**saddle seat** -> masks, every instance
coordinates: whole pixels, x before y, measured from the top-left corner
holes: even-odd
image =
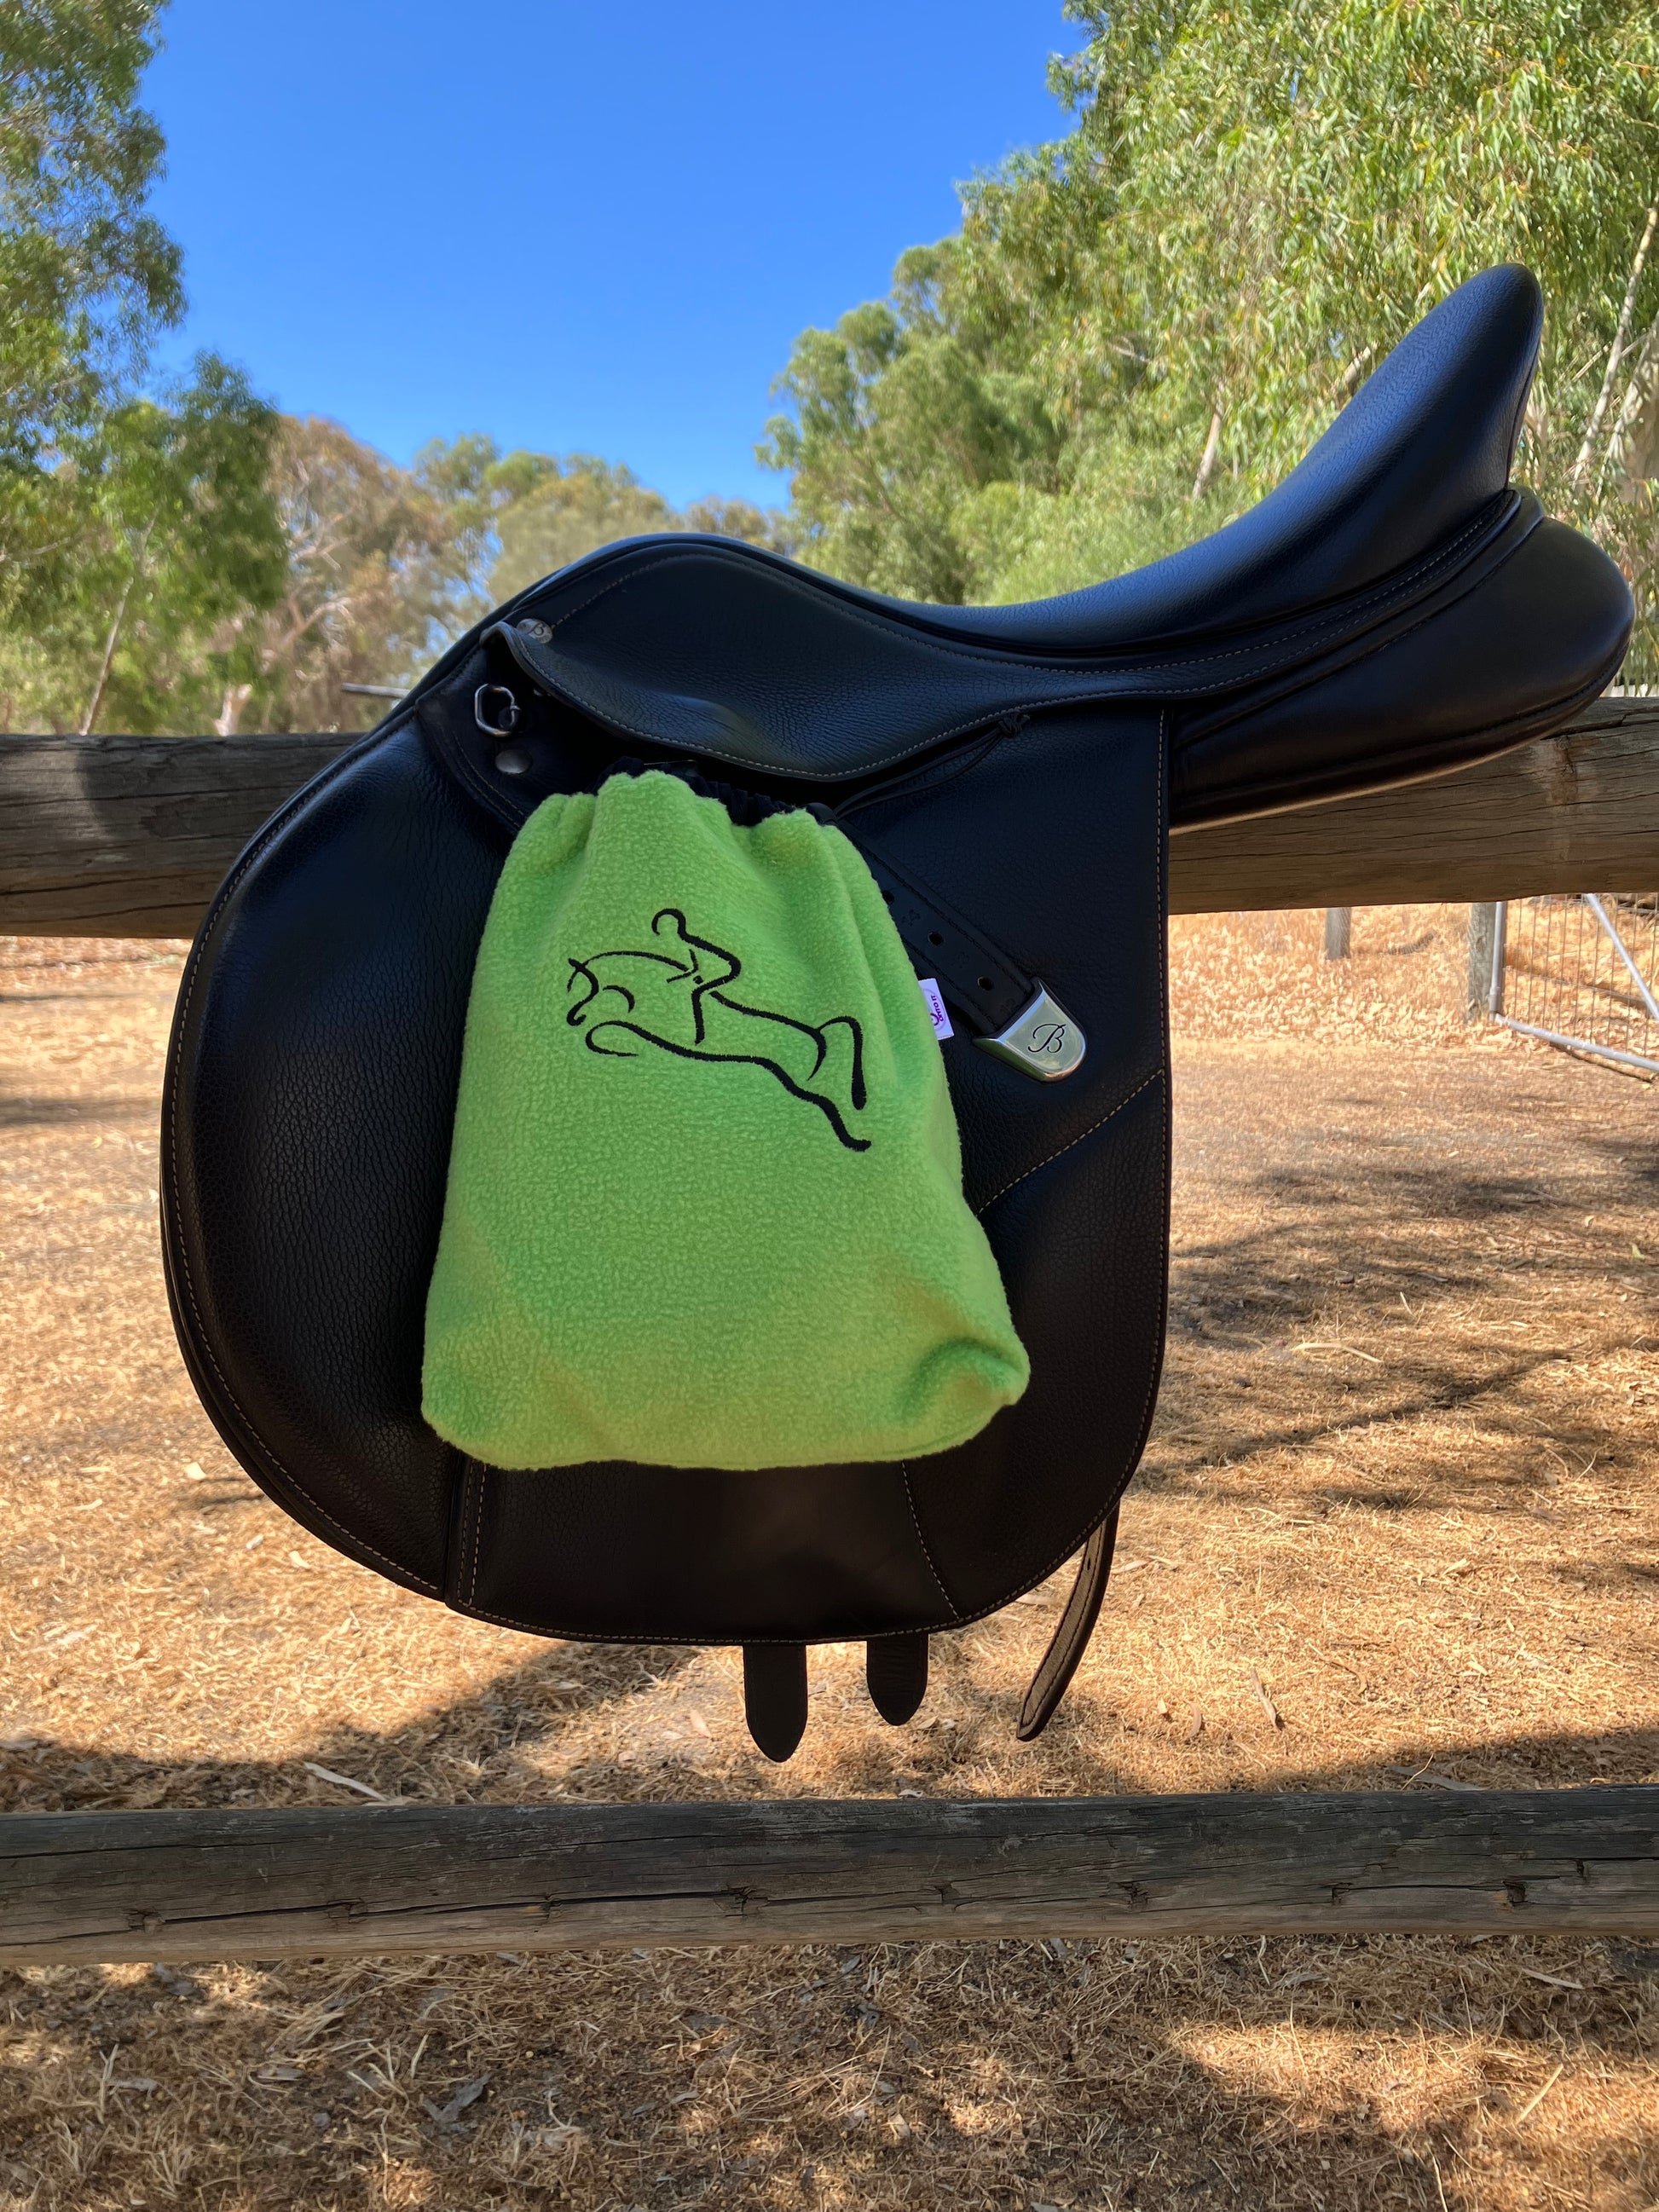
[[[1476,277],[1407,334],[1281,485],[1243,517],[1176,554],[1104,583],[1034,604],[985,608],[915,610],[951,635],[1024,651],[1094,655],[1138,649],[1207,632],[1279,620],[1361,591],[1443,546],[1504,491],[1541,331],[1542,296],[1527,270],[1505,266]]]
[[[1171,826],[1255,813],[1457,767],[1561,722],[1616,672],[1630,618],[1624,585],[1601,552],[1508,483],[1541,328],[1541,295],[1526,270],[1488,270],[1449,297],[1402,341],[1283,484],[1247,514],[1181,553],[1093,588],[1022,606],[953,608],[902,602],[852,587],[746,544],[687,533],[623,541],[543,581],[502,611],[492,632],[538,691],[625,742],[783,780],[832,786],[887,774],[981,725],[1057,706],[1143,699],[1170,706]],[[423,690],[452,677],[471,638],[434,669]],[[478,792],[501,785],[480,759]]]

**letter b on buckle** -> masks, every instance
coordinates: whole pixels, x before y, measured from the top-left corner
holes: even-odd
[[[1086,1039],[1081,1028],[1039,983],[1036,995],[1006,1028],[998,1035],[975,1039],[981,1048],[1042,1081],[1063,1079],[1080,1066],[1086,1052]]]

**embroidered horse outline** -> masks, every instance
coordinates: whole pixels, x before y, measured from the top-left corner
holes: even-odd
[[[666,906],[652,917],[651,932],[665,950],[645,951],[624,947],[571,959],[568,991],[583,991],[566,1014],[568,1026],[585,1030],[587,1049],[608,1056],[636,1057],[642,1044],[695,1061],[757,1066],[771,1074],[789,1095],[821,1110],[842,1146],[855,1152],[869,1149],[870,1140],[853,1135],[848,1120],[866,1105],[861,1026],[852,1015],[836,1015],[816,1025],[733,999],[728,988],[744,972],[738,956],[690,932],[683,911]]]

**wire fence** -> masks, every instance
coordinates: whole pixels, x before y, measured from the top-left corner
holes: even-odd
[[[1584,894],[1512,902],[1496,909],[1490,1005],[1493,1018],[1513,1030],[1571,1050],[1659,1074],[1659,894]]]

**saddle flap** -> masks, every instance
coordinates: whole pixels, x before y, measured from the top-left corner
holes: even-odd
[[[851,607],[803,571],[751,556],[753,550],[720,541],[642,540],[615,550],[591,589],[546,602],[546,617],[497,623],[483,641],[502,646],[538,690],[628,743],[774,775],[833,783],[896,766],[908,757],[1049,695],[1050,671],[969,651],[956,656],[921,632]]]

